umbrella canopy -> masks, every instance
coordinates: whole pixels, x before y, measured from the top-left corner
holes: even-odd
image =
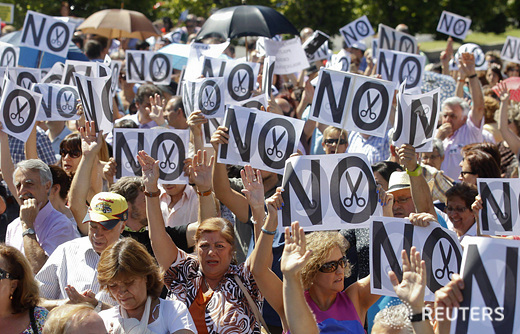
[[[278,34],[288,34],[299,35],[299,32],[287,18],[272,8],[264,6],[250,5],[237,6],[220,9],[207,19],[198,34],[196,40],[200,40],[209,37],[235,38],[245,36],[263,36],[271,38]]]
[[[69,48],[66,59],[46,52],[43,55],[40,66],[42,68],[50,68],[57,62],[65,62],[65,59],[85,61],[90,61],[79,48],[72,42],[69,44]],[[18,66],[37,68],[39,57],[41,56],[38,50],[32,48],[21,46],[20,49],[20,53],[18,61]],[[11,44],[15,46],[19,46],[21,37],[22,31],[16,31],[0,37],[0,41]]]
[[[88,17],[77,29],[80,30],[84,33],[88,33],[100,35],[109,38],[135,38],[143,40],[152,36],[159,36],[159,33],[148,18],[140,12],[121,9],[107,9],[95,13]]]

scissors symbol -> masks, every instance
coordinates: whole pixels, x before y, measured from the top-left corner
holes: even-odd
[[[454,271],[450,271],[449,266],[449,262],[451,258],[452,251],[452,247],[448,246],[449,248],[447,256],[446,256],[444,248],[442,243],[440,243],[440,247],[441,255],[444,265],[443,268],[438,268],[440,269],[435,270],[435,277],[438,279],[443,279],[446,273],[448,279],[451,280],[451,277]]]
[[[407,75],[405,75],[405,78],[408,80],[406,81],[414,82],[414,79],[413,72],[415,68],[416,67],[411,64],[407,64],[407,67],[406,67],[408,71]]]
[[[170,170],[175,170],[176,166],[176,165],[174,162],[170,161],[170,158],[174,150],[175,146],[174,143],[172,146],[170,150],[168,152],[165,144],[162,145],[164,155],[166,160],[160,163],[160,168],[162,169],[166,169],[168,166]]]
[[[374,112],[372,110],[373,107],[378,100],[380,96],[379,93],[376,97],[372,102],[370,95],[370,91],[368,91],[367,94],[367,101],[368,105],[367,109],[361,110],[360,115],[363,117],[370,116],[368,117],[372,120],[375,120],[377,116],[378,115]]]
[[[272,133],[273,143],[273,147],[267,149],[267,154],[270,155],[275,155],[276,157],[281,159],[283,156],[283,152],[278,149],[278,146],[281,141],[284,137],[286,132],[285,131],[281,134],[279,138],[276,137],[276,129],[273,129]]]
[[[160,62],[158,61],[156,62],[157,66],[154,72],[154,75],[157,77],[161,76],[162,74],[163,76],[163,71],[162,69],[165,63],[166,62]]]
[[[129,160],[126,162],[125,163],[125,168],[129,170],[139,169],[140,168],[139,164],[133,161]]]
[[[51,39],[51,44],[56,44],[54,45],[61,46],[63,42],[63,41],[60,40],[60,37],[63,35],[64,31],[63,29],[61,32],[61,34],[57,29],[56,31],[56,37],[55,39]]]
[[[203,102],[203,105],[206,109],[208,106],[209,105],[212,109],[215,105],[215,102],[212,101],[211,98],[214,92],[214,88],[210,93],[208,93],[208,89],[203,90],[205,91],[206,96],[206,100],[207,101]]]
[[[70,95],[67,99],[67,97],[65,94],[63,95],[65,99],[65,104],[61,105],[61,109],[64,111],[69,110],[67,111],[72,111],[74,108],[69,103],[72,97],[72,95]]]
[[[240,92],[243,94],[244,94],[248,91],[242,85],[245,80],[247,76],[247,75],[245,72],[244,75],[241,79],[240,72],[237,72],[238,80],[238,86],[236,86],[235,85],[234,90],[236,93]]]
[[[10,115],[10,118],[13,120],[17,119],[18,123],[22,124],[25,120],[23,116],[21,114],[23,110],[24,110],[28,103],[28,101],[25,102],[25,105],[24,103],[20,109],[19,99],[16,99],[16,102],[17,112]]]
[[[426,117],[430,112],[430,107],[427,105],[423,105],[425,106],[421,106],[415,110],[415,112],[418,116],[422,117]]]
[[[357,191],[359,188],[362,178],[361,172],[360,175],[359,173],[355,186],[353,183],[349,173],[347,171],[346,173],[346,177],[348,185],[351,191],[351,195],[350,197],[346,197],[343,202],[346,207],[351,207],[354,203],[354,198],[356,201],[356,205],[359,207],[364,207],[366,204],[366,199],[362,198],[357,195]]]

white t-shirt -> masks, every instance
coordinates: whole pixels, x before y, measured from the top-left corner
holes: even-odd
[[[190,330],[196,334],[197,332],[194,322],[185,304],[176,300],[166,300],[159,298],[160,303],[159,306],[159,315],[156,320],[149,324],[148,325],[148,329],[154,333],[161,334],[170,334],[182,329]],[[117,323],[121,317],[120,310],[120,306],[116,306],[110,309],[102,311],[99,314],[103,320],[107,331],[112,327],[111,323]],[[153,313],[153,308],[149,311]]]

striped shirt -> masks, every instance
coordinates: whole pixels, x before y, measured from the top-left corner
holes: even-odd
[[[389,129],[386,134],[383,138],[373,136],[369,136],[366,140],[361,133],[352,130],[349,134],[348,142],[347,153],[359,153],[366,154],[368,161],[369,165],[372,165],[378,162],[387,160],[390,155]]]
[[[114,306],[116,303],[105,290],[101,290],[97,277],[97,267],[100,256],[94,250],[88,236],[86,237],[78,238],[60,245],[52,254],[36,276],[36,280],[40,282],[40,292],[41,296],[47,299],[66,299],[68,298],[65,288],[69,285],[73,286],[80,294],[89,289],[96,294],[97,299]]]

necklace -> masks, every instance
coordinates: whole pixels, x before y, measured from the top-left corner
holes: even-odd
[[[160,300],[159,302],[154,308],[152,312],[152,318],[154,321],[158,319],[155,317],[155,313],[158,308],[160,304]]]

